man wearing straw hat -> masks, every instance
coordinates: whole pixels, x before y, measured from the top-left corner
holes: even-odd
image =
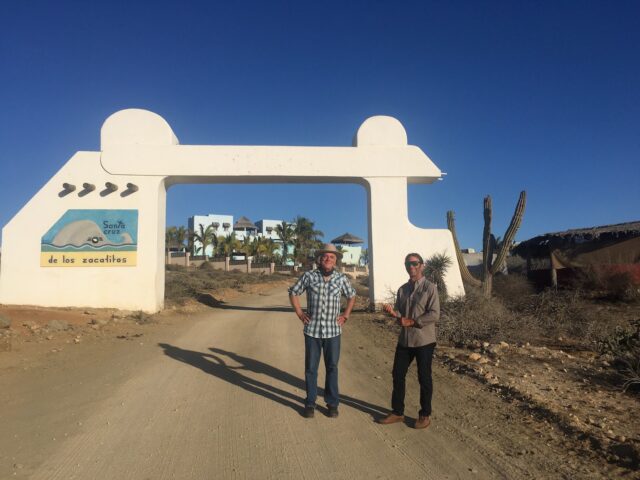
[[[342,327],[348,319],[354,304],[356,292],[345,274],[335,271],[336,262],[342,258],[342,253],[332,244],[325,244],[323,248],[315,252],[318,269],[305,272],[289,290],[289,298],[297,316],[304,325],[305,355],[305,376],[306,396],[303,417],[313,418],[316,406],[318,369],[321,353],[324,359],[326,375],[324,395],[329,417],[334,418],[338,416],[339,395],[338,384],[338,366]],[[298,298],[305,290],[307,294],[307,312],[303,311]],[[341,313],[341,298],[342,294],[348,299],[345,310]]]

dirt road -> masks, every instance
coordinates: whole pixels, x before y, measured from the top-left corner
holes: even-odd
[[[393,341],[373,336],[356,320],[345,328],[340,366],[341,407],[339,419],[330,419],[320,411],[313,420],[300,416],[304,395],[303,372],[303,346],[301,324],[290,311],[283,289],[264,295],[248,296],[187,321],[151,331],[91,345],[75,345],[62,352],[52,353],[41,364],[22,363],[3,370],[0,376],[0,478],[65,479],[209,479],[422,478],[429,479],[466,478],[577,478],[555,446],[522,422],[518,411],[473,384],[441,368],[436,368],[433,424],[427,431],[416,431],[408,424],[381,426],[372,421],[388,412]],[[418,407],[415,371],[411,369],[407,402],[409,415],[415,415]],[[600,478],[594,471],[577,474],[580,478]]]

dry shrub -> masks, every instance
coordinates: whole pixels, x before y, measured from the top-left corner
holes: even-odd
[[[167,265],[165,280],[165,299],[182,305],[189,299],[198,299],[203,292],[226,288],[241,289],[243,285],[259,283],[267,283],[281,280],[284,276],[278,275],[262,275],[258,273],[249,274],[237,271],[226,272],[222,270],[213,269],[210,264],[204,263],[198,268],[190,268],[174,265]]]
[[[494,276],[493,285],[493,291],[494,295],[510,308],[517,310],[531,301],[531,297],[536,294],[536,290],[533,284],[528,280],[526,276],[517,274],[511,274],[507,275],[498,275]]]
[[[640,319],[636,319],[626,328],[618,326],[608,337],[601,340],[598,344],[600,352],[606,355],[610,355],[613,360],[613,365],[623,377],[623,390],[632,390],[640,393]]]
[[[517,255],[509,255],[506,259],[506,263],[507,271],[511,274],[526,275],[527,269],[526,261],[524,258]]]
[[[634,278],[630,272],[617,270],[613,268],[601,267],[587,267],[577,271],[574,279],[572,285],[574,289],[599,295],[600,298],[614,302],[632,302],[640,300],[640,288],[634,280]]]
[[[611,334],[618,322],[607,312],[596,308],[577,291],[562,291],[546,290],[537,294],[533,293],[533,287],[522,277],[515,275],[496,277],[501,279],[494,284],[496,296],[489,300],[484,298],[477,289],[466,287],[467,293],[465,297],[448,300],[442,304],[441,336],[442,340],[457,343],[467,343],[473,340],[485,341],[502,340],[509,342],[534,342],[555,343],[558,337],[570,338],[572,343],[588,348],[593,348],[597,342]]]
[[[215,270],[213,266],[210,261],[205,261],[197,267],[200,270],[208,270],[212,271]]]
[[[510,311],[497,299],[485,299],[476,289],[468,289],[465,297],[452,298],[443,303],[441,320],[439,324],[439,335],[442,340],[456,344],[466,344],[473,340],[480,340],[489,341],[504,337],[503,333],[512,318]]]
[[[350,281],[356,290],[356,294],[360,297],[369,298],[369,276],[362,276],[355,278],[357,279]]]

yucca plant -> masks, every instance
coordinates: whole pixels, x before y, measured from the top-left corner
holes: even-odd
[[[444,253],[435,253],[432,256],[425,260],[424,273],[428,280],[436,284],[440,293],[442,298],[447,298],[447,290],[445,280],[446,273],[453,263],[451,258]]]

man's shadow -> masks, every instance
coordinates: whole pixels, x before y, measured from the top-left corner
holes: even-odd
[[[212,354],[182,349],[172,345],[161,343],[159,345],[167,356],[200,369],[205,372],[255,394],[261,395],[282,405],[289,407],[302,414],[305,399],[282,389],[250,377],[242,373],[242,370],[265,375],[301,390],[305,391],[305,382],[289,373],[260,361],[218,348],[210,348]],[[340,400],[343,404],[370,415],[375,421],[388,414],[388,410],[356,398],[345,395],[340,395]],[[229,366],[224,357],[240,366]],[[322,389],[319,389],[319,395],[322,396]]]

